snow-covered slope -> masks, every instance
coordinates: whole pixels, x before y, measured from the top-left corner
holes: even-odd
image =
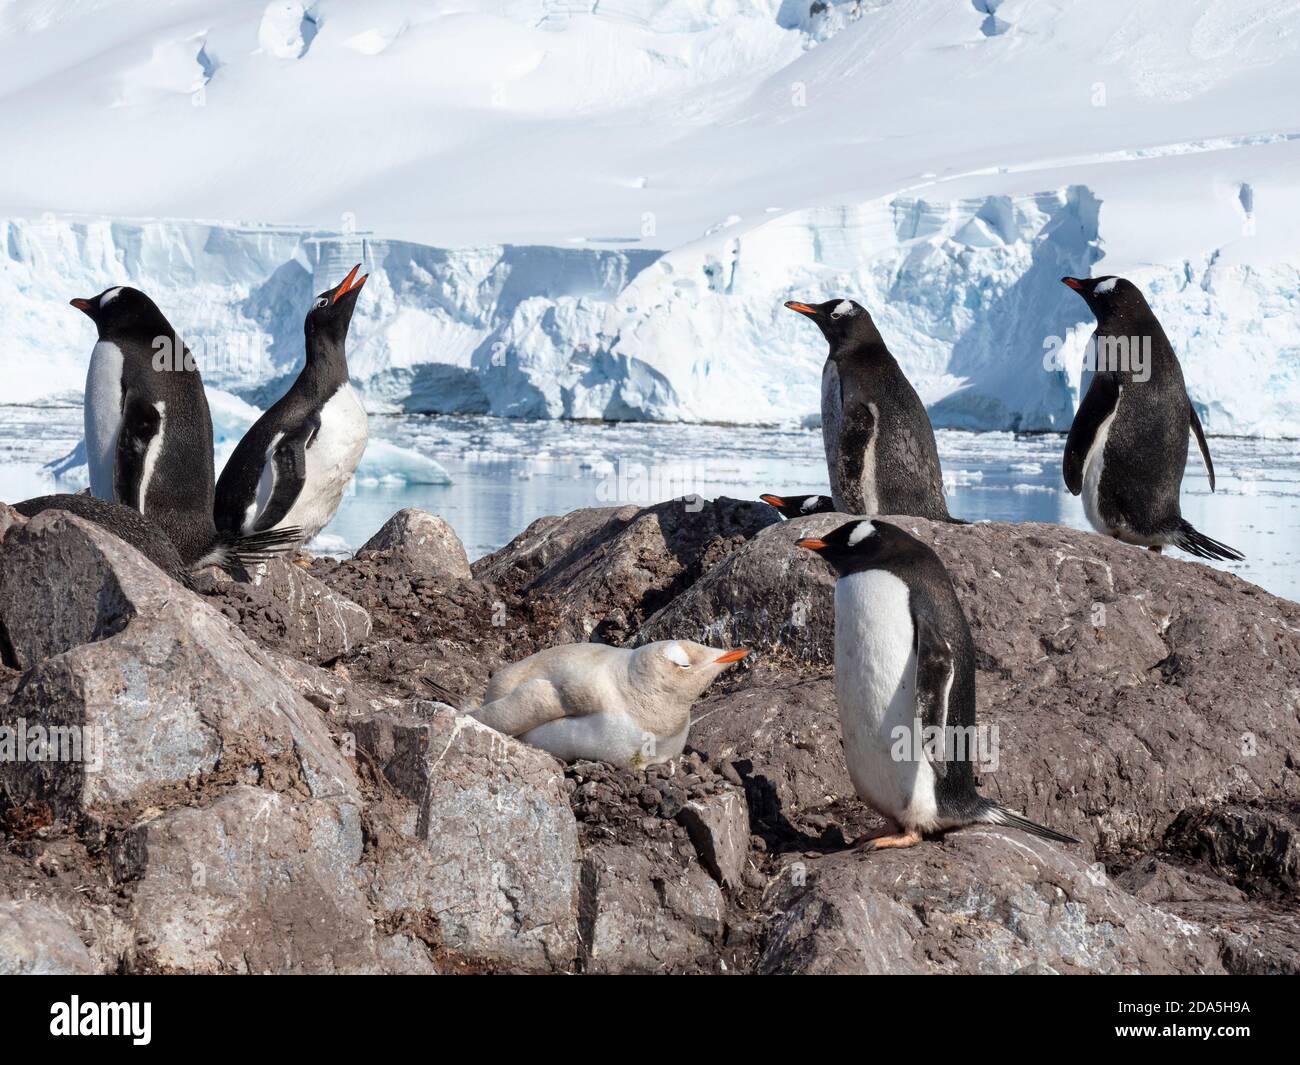
[[[903,2],[780,0],[554,0],[174,2],[10,0],[0,6],[0,139],[12,164],[0,170],[0,397],[29,402],[79,390],[91,335],[65,301],[126,280],[150,291],[195,346],[210,380],[261,403],[295,367],[307,300],[361,258],[375,274],[359,307],[350,362],[372,409],[488,411],[510,415],[752,421],[804,418],[815,413],[822,345],[811,325],[780,309],[784,299],[853,295],[869,307],[941,426],[1062,428],[1073,408],[1087,312],[1056,280],[1063,273],[1122,272],[1144,286],[1180,354],[1209,431],[1300,436],[1300,7],[1288,0],[911,0]],[[249,222],[131,221],[157,217]]]

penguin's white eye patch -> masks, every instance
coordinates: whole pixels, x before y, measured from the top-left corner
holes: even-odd
[[[822,497],[818,496],[811,496],[801,506],[801,511],[806,512],[819,505],[820,505]]]
[[[837,318],[843,316],[851,316],[855,313],[852,303],[847,300],[843,300],[832,310],[832,318]]]
[[[682,647],[677,643],[671,643],[664,650],[664,657],[675,664],[681,667],[690,667],[690,659]]]
[[[848,541],[849,546],[856,546],[864,540],[876,534],[876,530],[870,521],[859,522],[849,536]]]
[[[329,301],[327,297],[322,297],[317,300],[315,305],[317,309],[323,308],[329,305]]]
[[[107,291],[100,297],[99,305],[101,308],[105,307],[121,293],[122,289],[119,287]]]
[[[1118,278],[1111,278],[1097,285],[1094,291],[1097,294],[1104,294],[1113,290],[1117,284]]]

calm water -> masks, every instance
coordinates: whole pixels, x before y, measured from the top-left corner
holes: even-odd
[[[689,493],[753,498],[763,491],[801,493],[827,490],[819,429],[527,422],[491,418],[404,416],[371,418],[372,435],[421,451],[447,467],[454,484],[357,487],[316,546],[338,552],[361,544],[398,508],[414,505],[442,515],[454,526],[474,559],[503,545],[538,517],[586,506],[655,502]],[[1219,565],[1280,595],[1300,600],[1300,442],[1217,438],[1210,441],[1218,478],[1218,492],[1211,494],[1198,454],[1191,452],[1182,497],[1184,515],[1203,532],[1244,552],[1247,562]],[[938,440],[952,513],[972,520],[1043,521],[1088,529],[1079,500],[1065,491],[1060,475],[1061,437],[940,431]],[[80,438],[81,408],[0,408],[0,499],[15,500],[70,487],[55,485],[41,465],[68,452]]]

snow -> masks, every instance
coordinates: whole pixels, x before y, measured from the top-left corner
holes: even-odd
[[[782,302],[855,299],[869,310],[941,427],[1060,430],[1072,417],[1091,316],[1059,276],[1127,275],[1145,291],[1181,357],[1193,399],[1209,432],[1300,437],[1300,62],[1300,8],[1287,0],[979,0],[975,3],[775,0],[342,0],[157,4],[139,0],[12,0],[0,7],[0,140],[13,164],[0,171],[0,394],[9,402],[76,401],[83,383],[91,326],[65,303],[126,282],[148,290],[189,340],[210,383],[265,406],[298,367],[306,302],[361,259],[371,271],[349,347],[354,379],[371,412],[469,412],[519,416],[814,424],[824,341]]]

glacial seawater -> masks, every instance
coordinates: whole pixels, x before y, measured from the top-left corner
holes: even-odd
[[[353,487],[335,519],[313,546],[320,551],[343,552],[361,545],[395,510],[413,505],[441,515],[457,530],[473,560],[502,546],[538,517],[583,507],[651,503],[688,494],[755,499],[760,492],[808,493],[827,490],[820,430],[803,428],[534,421],[452,416],[374,416],[371,434],[437,459],[453,477],[452,485],[401,484],[392,478]],[[1210,443],[1217,473],[1217,491],[1212,494],[1198,452],[1190,447],[1182,498],[1183,514],[1201,531],[1242,551],[1247,561],[1215,564],[1284,597],[1300,601],[1300,441],[1216,437]],[[940,431],[937,435],[951,512],[968,520],[1041,521],[1088,529],[1080,501],[1065,490],[1060,471],[1063,436]],[[81,435],[81,408],[0,407],[0,498],[9,501],[77,487],[56,484],[42,465],[69,452]]]

